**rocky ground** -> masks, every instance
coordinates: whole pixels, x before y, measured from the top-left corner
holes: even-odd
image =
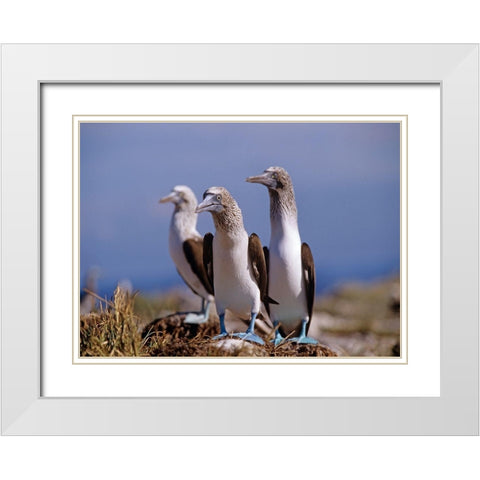
[[[340,356],[399,356],[400,328],[400,292],[398,279],[394,278],[370,284],[353,284],[345,285],[329,295],[319,298],[316,305],[316,310],[310,333],[337,352]]]

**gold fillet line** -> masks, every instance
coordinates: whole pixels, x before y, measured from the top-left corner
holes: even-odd
[[[408,128],[408,115],[404,114],[311,114],[240,114],[236,115],[230,114],[148,114],[144,115],[136,114],[74,114],[72,118],[72,163],[74,162],[74,146],[73,129],[74,119],[78,117],[77,134],[77,161],[77,196],[80,191],[80,123],[400,123],[400,299],[401,303],[405,293],[405,335],[408,339],[408,302],[407,291],[403,292],[403,284],[402,277],[403,268],[402,208],[403,190],[402,186],[403,176],[402,164],[403,160],[403,123]],[[160,362],[153,360],[149,362],[126,362],[117,360],[130,357],[119,357],[111,362],[75,362],[74,354],[72,350],[72,364],[79,365],[327,365],[408,365],[407,345],[405,345],[405,363],[395,362],[396,359],[403,360],[402,327],[402,314],[400,314],[400,357],[344,357],[350,359],[391,359],[393,362],[357,362],[351,363],[330,361],[327,357],[309,362],[279,362],[274,359],[270,362],[236,362],[232,356],[232,362],[219,362],[212,360],[212,362]],[[333,120],[311,120],[302,122],[297,120],[272,121],[268,120],[244,121],[188,121],[163,121],[157,120],[139,121],[120,120],[116,121],[106,120],[96,121],[80,120],[81,117],[234,117],[281,117],[387,117],[404,118],[400,120]],[[78,216],[77,220],[78,264],[79,266],[80,238],[80,201],[78,200],[77,210]],[[406,180],[405,185],[408,189],[408,129],[405,127],[406,153]],[[408,235],[408,190],[406,200],[406,235]],[[87,357],[80,356],[80,337],[78,334],[78,355],[77,360],[83,360]],[[72,274],[74,261],[74,247],[72,243]],[[405,258],[407,262],[408,256],[408,240],[405,246],[406,250]],[[78,287],[80,284],[80,269],[78,269],[77,275]],[[75,321],[72,303],[72,327]],[[74,191],[72,191],[72,217],[74,205],[73,199]],[[74,286],[72,281],[72,295],[74,295]],[[174,359],[187,357],[165,357]],[[72,218],[72,229],[74,224],[74,218]],[[72,328],[72,337],[74,336],[74,328]],[[209,357],[193,357],[200,359]],[[254,359],[258,357],[242,357]],[[72,338],[72,346],[74,345],[74,338]],[[275,357],[279,359],[290,357]],[[74,180],[72,177],[72,190]],[[72,165],[72,173],[75,167]],[[408,276],[405,277],[408,283]]]

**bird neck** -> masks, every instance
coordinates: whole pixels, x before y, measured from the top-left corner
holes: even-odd
[[[217,231],[229,236],[235,236],[244,230],[243,217],[240,209],[237,205],[232,205],[226,209],[221,212],[214,212],[212,215],[215,227]]]
[[[197,218],[197,214],[191,209],[181,209],[176,207],[173,215],[171,221],[171,227],[179,233],[182,234],[187,234],[191,232],[196,230]]]
[[[296,217],[291,217],[285,216],[279,216],[271,219],[271,239],[277,241],[282,238],[298,239],[299,242],[300,236],[298,227],[298,223]]]
[[[280,191],[274,190],[269,190],[270,200],[270,217],[272,229],[278,226],[292,226],[297,225],[297,211],[295,197],[293,187],[287,186]]]

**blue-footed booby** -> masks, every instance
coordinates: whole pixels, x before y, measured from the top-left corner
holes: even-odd
[[[268,188],[270,199],[270,210],[271,234],[269,250],[265,252],[268,268],[268,295],[280,301],[280,305],[271,305],[270,310],[270,315],[276,329],[274,342],[276,346],[284,340],[283,335],[295,334],[290,340],[299,343],[319,343],[314,339],[307,336],[312,317],[313,306],[315,293],[315,274],[314,261],[310,248],[307,243],[302,243],[298,229],[297,210],[293,186],[289,174],[282,167],[269,167],[260,175],[247,178],[246,182],[263,184]]]
[[[179,274],[192,291],[202,298],[202,309],[199,313],[189,312],[184,319],[184,323],[203,323],[208,320],[210,304],[213,300],[213,289],[203,265],[203,238],[196,229],[197,215],[195,211],[197,204],[197,200],[192,190],[188,186],[178,185],[173,188],[171,193],[161,199],[160,203],[172,202],[175,206],[170,225],[169,234],[169,252]]]
[[[250,323],[245,333],[236,333],[232,335],[243,339],[261,344],[265,343],[254,331],[256,318],[261,309],[262,303],[275,302],[267,297],[267,272],[263,249],[260,240],[256,234],[252,233],[249,237],[244,227],[242,213],[237,203],[228,191],[222,187],[211,187],[205,191],[202,202],[197,207],[196,212],[211,212],[215,227],[215,236],[208,232],[204,238],[204,262],[207,273],[214,287],[216,307],[220,322],[220,334],[215,339],[222,338],[228,335],[225,326],[225,314],[226,310],[243,319],[249,319]]]

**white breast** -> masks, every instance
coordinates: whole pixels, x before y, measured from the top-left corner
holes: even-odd
[[[304,289],[303,274],[301,255],[301,238],[295,225],[290,228],[286,228],[279,231],[272,230],[272,235],[270,244],[269,281],[269,296],[280,303],[277,305],[271,305],[270,308],[272,320],[281,322],[286,334],[296,328],[308,314],[306,296]]]
[[[251,274],[248,256],[248,234],[244,231],[233,239],[217,231],[213,241],[213,257],[215,300],[218,313],[229,309],[234,314],[245,319],[250,318],[251,312],[258,312],[260,308],[260,292]]]

